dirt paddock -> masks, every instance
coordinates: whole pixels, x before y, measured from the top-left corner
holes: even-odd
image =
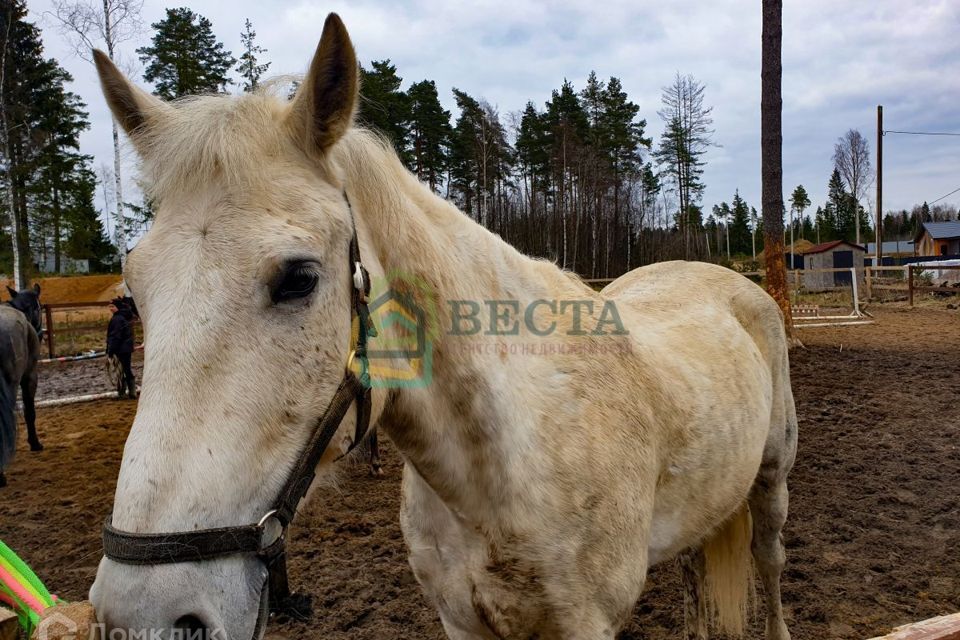
[[[800,448],[791,481],[791,510],[785,533],[788,559],[783,592],[787,618],[795,640],[872,637],[902,623],[960,611],[960,311],[885,308],[876,311],[877,325],[802,330],[805,347],[792,352],[792,374],[800,421]],[[297,522],[291,537],[291,579],[295,588],[313,593],[315,614],[310,624],[276,621],[269,630],[288,638],[331,639],[443,639],[436,613],[425,603],[407,565],[397,520],[400,465],[394,450],[385,444],[386,478],[370,479],[362,465],[347,466],[338,491],[318,496]],[[133,401],[109,401],[41,410],[37,421],[47,450],[33,455],[21,442],[21,452],[7,475],[11,485],[0,492],[0,537],[18,552],[63,599],[83,599],[93,579],[100,555],[99,526],[110,509],[123,442],[136,408]],[[621,639],[648,640],[682,637],[682,600],[676,567],[669,563],[651,571],[649,587]],[[763,637],[755,623],[750,637]]]

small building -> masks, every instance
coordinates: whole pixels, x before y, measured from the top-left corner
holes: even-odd
[[[56,263],[53,255],[49,254],[43,259],[38,257],[34,264],[35,268],[38,272],[52,274],[88,274],[90,270],[89,267],[89,260],[85,259],[79,260],[61,254],[60,266],[59,273],[56,269]]]
[[[915,239],[916,255],[921,256],[960,256],[960,221],[950,221],[948,222],[924,222]]]
[[[838,240],[812,246],[803,253],[804,263],[803,284],[806,289],[812,291],[821,291],[839,287],[847,287],[851,285],[851,275],[850,271],[830,272],[817,271],[825,269],[844,269],[855,268],[859,287],[865,284],[865,275],[864,258],[866,254],[865,247],[842,240]]]

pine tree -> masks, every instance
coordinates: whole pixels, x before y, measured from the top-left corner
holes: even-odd
[[[746,254],[751,252],[751,236],[749,219],[750,213],[748,205],[742,198],[737,189],[734,196],[731,207],[730,238],[731,249],[734,254]]]
[[[31,23],[26,22],[27,9],[22,0],[14,0],[6,4],[0,16],[0,31],[3,35],[2,101],[0,111],[4,140],[0,141],[2,148],[4,175],[3,190],[5,210],[4,223],[11,225],[8,237],[11,243],[11,256],[18,263],[9,265],[21,281],[17,286],[23,286],[31,271],[33,262],[30,250],[27,196],[32,164],[36,151],[31,132],[37,120],[35,109],[37,88],[43,85],[53,72],[52,64],[43,59],[42,43],[39,30]]]
[[[223,92],[231,82],[227,74],[236,62],[224,45],[216,40],[210,21],[187,8],[166,9],[166,18],[151,25],[156,31],[153,37],[151,46],[137,49],[140,59],[145,65],[144,78],[155,85],[155,94],[168,100],[194,94]]]
[[[93,157],[79,153],[79,135],[90,127],[84,107],[78,96],[66,91],[63,85],[73,79],[64,71],[58,68],[58,72],[42,93],[37,109],[42,115],[35,130],[43,144],[39,152],[31,186],[32,211],[30,220],[35,252],[45,258],[52,252],[53,272],[62,272],[64,256],[80,260],[90,260],[95,270],[107,268],[112,265],[115,253],[105,235],[93,203],[96,186],[96,178],[90,167]]]
[[[246,92],[253,92],[258,88],[260,79],[264,73],[268,70],[270,63],[259,64],[259,56],[267,52],[267,50],[255,44],[256,33],[253,28],[249,17],[245,22],[244,30],[241,34],[241,40],[243,51],[239,59],[237,69],[244,80],[242,88]]]
[[[574,223],[580,222],[576,206],[577,200],[574,188],[576,183],[577,167],[584,144],[589,135],[589,120],[578,95],[569,81],[565,80],[560,90],[554,90],[544,113],[545,139],[550,154],[551,196],[553,207],[555,229],[559,230],[559,257],[561,265],[565,268],[572,266],[575,261],[576,244],[571,247],[570,236],[576,236],[576,228],[571,228],[571,218],[575,218]],[[596,247],[595,232],[592,238]],[[600,215],[600,211],[594,211],[594,215]],[[596,258],[591,263],[596,266]]]
[[[613,186],[613,225],[618,225],[621,216],[622,200],[621,195],[626,181],[634,178],[642,167],[641,149],[650,149],[653,140],[644,137],[646,120],[637,120],[639,112],[639,106],[629,100],[618,78],[611,76],[602,94],[603,106],[602,128],[603,127],[602,150],[608,159],[608,168],[610,172]]]
[[[73,258],[89,260],[91,271],[105,271],[114,269],[116,265],[116,250],[107,238],[105,230],[93,203],[97,184],[95,174],[86,166],[82,166],[72,177],[69,191],[65,191],[63,218],[67,235],[63,247],[65,254]]]
[[[501,223],[503,187],[507,181],[513,161],[513,155],[497,113],[486,103],[477,100],[454,87],[453,92],[460,112],[453,130],[450,152],[450,180],[452,188],[466,212],[481,223],[496,230]]]
[[[517,155],[517,160],[523,174],[524,181],[528,190],[528,207],[534,215],[540,208],[538,196],[542,195],[542,201],[545,203],[549,188],[549,154],[547,148],[547,126],[545,117],[542,113],[538,112],[532,102],[528,101],[522,114],[515,144]]]
[[[408,96],[401,90],[402,78],[398,76],[396,67],[387,59],[380,61],[372,61],[370,71],[361,66],[361,96],[357,117],[362,124],[383,134],[391,141],[397,153],[408,168],[412,168],[410,149],[410,106]]]
[[[858,229],[857,225],[858,207],[852,195],[846,191],[840,172],[835,168],[828,184],[828,199],[824,211],[824,225],[821,229],[821,235],[824,241],[831,240],[845,240],[851,242],[855,242]],[[861,220],[865,219],[865,214],[860,214]]]
[[[449,164],[449,148],[452,131],[450,120],[451,114],[441,106],[434,81],[425,80],[411,85],[407,92],[410,116],[409,131],[413,168],[419,179],[426,181],[432,190],[436,191],[440,181]]]
[[[91,157],[79,154],[79,134],[88,127],[87,115],[78,97],[64,88],[72,79],[55,61],[44,59],[39,31],[24,19],[26,12],[22,4],[14,1],[0,17],[0,29],[9,36],[3,55],[2,113],[7,135],[1,152],[5,171],[4,198],[15,214],[21,271],[28,275],[36,261],[52,256],[54,269],[59,269],[62,255],[66,254],[79,259],[95,257],[64,250],[74,232],[76,212],[85,207],[96,218],[92,195],[96,183],[88,166]],[[108,259],[113,253],[102,234],[99,239]]]
[[[809,197],[803,185],[798,185],[791,194],[791,207],[802,217],[804,212],[811,204]]]
[[[818,206],[814,216],[814,224],[815,240],[816,244],[821,244],[831,232],[833,225],[831,218],[822,206]]]

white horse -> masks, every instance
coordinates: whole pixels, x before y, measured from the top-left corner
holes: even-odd
[[[768,639],[787,640],[778,586],[785,557],[780,535],[787,513],[786,479],[795,455],[797,424],[789,380],[787,344],[778,307],[761,289],[729,270],[705,264],[673,262],[632,271],[598,293],[549,262],[527,258],[420,184],[381,140],[352,124],[358,89],[356,56],[341,20],[331,14],[310,68],[292,103],[265,95],[209,96],[167,104],[131,85],[102,54],[96,61],[107,100],[140,154],[157,208],[156,222],[126,262],[125,277],[139,305],[147,338],[140,405],[124,451],[113,511],[113,526],[137,534],[187,531],[255,522],[267,512],[342,378],[350,346],[352,269],[345,258],[355,222],[362,260],[374,279],[417,307],[435,309],[438,325],[427,330],[429,358],[413,363],[396,354],[373,362],[372,417],[395,443],[405,461],[401,522],[414,572],[452,639],[612,639],[630,617],[651,566],[681,555],[688,592],[688,637],[705,638],[711,608],[724,631],[741,630],[752,573],[750,547],[765,590]],[[262,635],[267,569],[252,553],[196,562],[139,566],[103,559],[90,595],[109,629],[203,629],[236,640]],[[351,411],[319,465],[328,470],[355,430]],[[404,371],[428,371],[424,384],[394,384]],[[369,346],[382,351],[392,332],[382,328]]]

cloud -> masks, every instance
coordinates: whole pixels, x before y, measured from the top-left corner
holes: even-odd
[[[196,0],[190,7],[211,20],[219,38],[237,55],[244,18],[250,18],[271,63],[270,73],[302,72],[306,68],[328,11],[338,11],[346,22],[363,62],[390,57],[407,83],[427,78],[436,81],[446,107],[453,109],[452,86],[487,100],[504,114],[522,109],[529,99],[540,108],[566,77],[580,88],[592,69],[602,78],[617,76],[648,122],[648,133],[658,136],[663,128],[657,116],[661,90],[677,72],[690,73],[707,85],[706,103],[713,106],[716,146],[707,153],[705,207],[731,198],[735,189],[759,209],[760,5],[754,0],[692,0],[684,2],[487,0],[469,3],[367,0],[321,4],[311,1],[242,0],[228,4]],[[850,127],[861,130],[874,148],[876,104],[884,104],[886,129],[960,131],[960,42],[954,30],[960,22],[960,4],[953,0],[925,1],[876,0],[869,3],[806,0],[783,7],[784,196],[803,183],[816,206],[825,199],[834,141]],[[960,141],[955,138],[906,139],[887,135],[885,142],[884,208],[901,208],[942,195],[960,185]],[[90,65],[74,57],[50,20],[41,20],[48,55],[56,57],[77,78],[73,88],[87,102],[94,127],[82,137],[83,150],[96,156],[98,165],[112,162],[109,118]],[[165,4],[146,0],[143,21],[148,25],[162,18]],[[51,8],[51,0],[31,1],[32,20]],[[125,45],[127,59],[135,59],[134,49],[148,42],[150,29],[138,42]]]

